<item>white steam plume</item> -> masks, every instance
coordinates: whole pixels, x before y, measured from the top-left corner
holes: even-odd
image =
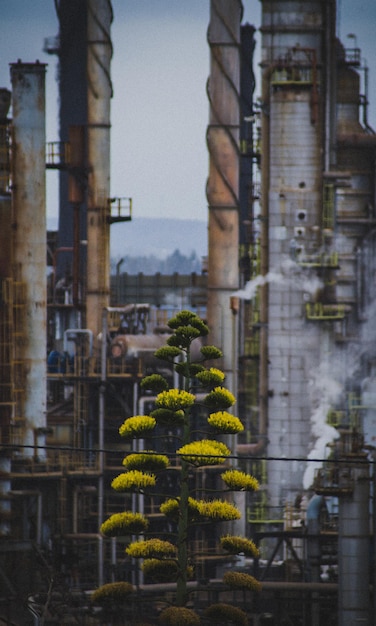
[[[300,267],[293,260],[286,258],[282,263],[280,272],[272,270],[265,275],[258,275],[253,279],[247,282],[243,289],[237,291],[233,295],[241,299],[246,300],[252,299],[255,295],[258,287],[271,283],[291,287],[299,288],[303,291],[312,294],[316,293],[324,285],[316,275],[309,278],[306,274],[302,274]]]
[[[324,459],[327,455],[327,445],[339,437],[339,432],[333,427],[326,423],[328,413],[331,407],[339,401],[344,386],[332,377],[333,368],[333,364],[327,362],[321,364],[316,370],[311,373],[312,377],[310,381],[310,393],[313,410],[311,418],[311,436],[314,441],[313,446],[307,458],[310,459]],[[323,465],[319,462],[309,461],[303,477],[303,488],[308,489],[312,486],[315,470]]]

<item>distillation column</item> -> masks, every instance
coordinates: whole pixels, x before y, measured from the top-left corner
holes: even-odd
[[[317,325],[308,326],[305,317],[304,303],[315,296],[310,290],[309,275],[302,275],[302,265],[306,258],[318,253],[322,243],[320,236],[321,222],[323,156],[322,138],[323,130],[323,100],[319,101],[318,84],[323,91],[326,86],[322,77],[324,16],[322,2],[272,1],[262,0],[262,164],[261,269],[266,285],[261,287],[260,322],[260,335],[263,342],[260,347],[260,405],[263,414],[267,403],[268,421],[268,454],[278,459],[285,457],[303,457],[307,455],[311,429],[310,418],[313,411],[309,397],[309,383],[312,371],[319,364],[323,347],[320,343],[320,331]],[[298,462],[290,463],[275,461],[268,464],[268,485],[270,505],[278,507],[302,490],[303,464]]]
[[[110,0],[88,0],[88,51],[87,64],[88,86],[88,121],[87,142],[89,175],[88,176],[87,223],[87,280],[86,325],[96,336],[101,332],[102,322],[102,309],[109,306],[110,284],[110,230],[109,215],[110,181],[110,102],[112,95],[112,87],[110,73],[110,65],[112,54],[112,45],[110,37],[110,29],[113,16]]]
[[[239,0],[212,0],[208,33],[208,38],[211,54],[210,78],[208,82],[208,95],[210,106],[210,117],[207,132],[207,142],[209,154],[209,177],[207,185],[207,196],[209,208],[208,244],[208,322],[210,330],[210,341],[222,349],[224,355],[222,367],[226,375],[226,384],[231,391],[235,392],[235,372],[237,357],[237,320],[230,308],[230,297],[239,287],[238,249],[239,243],[239,114],[240,50],[240,25],[243,6]]]
[[[11,64],[12,97],[13,105],[12,148],[12,219],[14,236],[13,243],[15,280],[24,284],[25,294],[24,328],[17,348],[18,352],[17,359],[23,366],[23,377],[24,397],[23,410],[24,428],[23,445],[31,446],[24,450],[24,456],[31,456],[33,452],[33,445],[44,445],[44,431],[46,424],[46,356],[47,352],[46,337],[46,213],[45,157],[45,77],[46,65],[39,63],[19,63]],[[43,454],[37,449],[35,453],[39,458]]]

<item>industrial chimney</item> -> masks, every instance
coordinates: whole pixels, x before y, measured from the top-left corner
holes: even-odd
[[[39,449],[32,446],[43,445],[46,422],[46,261],[46,201],[45,168],[45,80],[46,65],[39,63],[24,63],[20,61],[11,65],[11,74],[13,105],[12,144],[12,206],[14,279],[24,286],[24,310],[22,335],[17,343],[17,361],[22,367],[24,395],[23,402],[23,445],[27,446],[24,450],[24,456],[39,455]]]

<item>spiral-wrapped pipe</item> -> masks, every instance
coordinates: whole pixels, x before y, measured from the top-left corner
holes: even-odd
[[[88,55],[92,55],[93,61],[97,64],[96,75],[96,81],[88,71],[89,88],[97,99],[100,97],[99,88],[109,90],[111,98],[113,95],[113,89],[109,66],[109,62],[113,55],[113,48],[110,31],[110,26],[113,20],[113,12],[112,5],[110,0],[102,0],[100,1],[88,0],[88,22],[90,26],[92,35],[94,34],[94,38],[88,37]],[[101,71],[103,75],[100,79],[99,75]]]
[[[207,82],[207,92],[210,108],[210,117],[206,137],[210,159],[219,178],[218,182],[209,175],[207,187],[207,196],[210,206],[215,205],[217,187],[213,183],[221,184],[227,192],[231,204],[238,207],[238,182],[236,178],[223,161],[226,156],[223,151],[223,139],[227,142],[230,150],[233,163],[237,163],[239,156],[239,108],[240,104],[239,85],[240,70],[239,61],[240,32],[239,28],[242,11],[242,3],[238,0],[232,0],[228,2],[221,0],[211,0],[211,17],[207,35],[211,56],[211,69],[210,76]],[[222,142],[217,141],[222,136]]]
[[[223,368],[226,372],[228,385],[235,390],[235,379],[234,372],[237,356],[234,352],[237,343],[236,328],[230,306],[230,296],[239,286],[238,254],[239,232],[239,138],[240,98],[239,94],[240,78],[240,24],[243,6],[239,0],[211,0],[210,22],[207,37],[211,52],[210,76],[207,88],[210,110],[209,124],[207,130],[207,143],[209,154],[209,176],[206,190],[209,208],[208,306],[208,319],[213,343],[221,347],[224,354]]]

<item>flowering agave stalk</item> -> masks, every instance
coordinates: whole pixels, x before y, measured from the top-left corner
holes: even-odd
[[[176,452],[181,461],[180,483],[178,497],[167,499],[160,507],[161,512],[177,522],[177,545],[152,539],[130,544],[125,552],[135,558],[145,558],[144,571],[163,561],[170,568],[176,563],[176,611],[187,604],[187,580],[191,570],[188,557],[188,530],[191,523],[202,521],[222,521],[235,520],[241,517],[240,511],[231,503],[223,499],[197,500],[190,495],[189,475],[192,468],[226,463],[231,453],[228,446],[214,438],[195,441],[192,425],[192,408],[199,403],[195,391],[200,390],[200,402],[208,411],[208,430],[217,435],[236,434],[244,429],[240,420],[227,411],[235,402],[234,395],[223,386],[224,375],[221,370],[206,365],[207,361],[219,358],[223,355],[217,347],[205,345],[201,346],[199,359],[192,360],[192,343],[208,334],[208,327],[197,315],[189,311],[182,311],[167,323],[172,331],[165,346],[156,351],[155,355],[170,364],[178,374],[181,382],[178,388],[170,388],[166,379],[158,373],[145,377],[141,384],[142,388],[156,393],[156,408],[146,416],[136,416],[126,419],[118,432],[127,439],[143,438],[159,424],[179,428],[181,433],[181,444]],[[131,453],[122,461],[127,471],[113,480],[112,487],[119,491],[134,491],[145,492],[157,482],[157,473],[168,466],[169,459],[152,451],[145,451],[140,454]],[[255,478],[237,470],[227,468],[221,475],[225,491],[253,491],[258,489],[258,483]],[[147,521],[139,518],[139,514],[123,514],[119,517],[113,516],[105,522],[101,531],[108,536],[117,536],[127,527],[146,529]],[[221,542],[222,548],[230,554],[257,555],[257,549],[251,541],[239,537],[226,535]],[[232,587],[252,589],[258,589],[257,581],[245,574],[230,580]],[[176,624],[187,623],[188,616],[182,613]],[[169,612],[165,622],[170,625],[174,612]]]

